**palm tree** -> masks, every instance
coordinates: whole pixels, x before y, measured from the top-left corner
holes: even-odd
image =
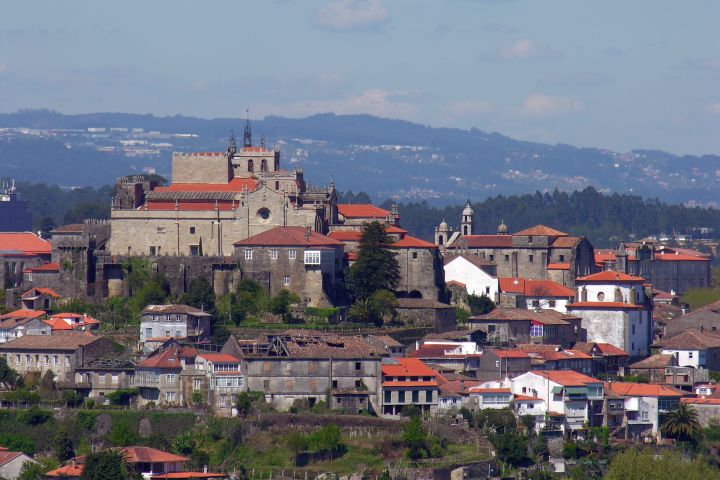
[[[689,405],[684,403],[679,403],[676,407],[668,411],[661,426],[661,432],[668,437],[683,441],[693,440],[695,436],[699,434],[702,428],[699,421],[699,417],[697,411]]]

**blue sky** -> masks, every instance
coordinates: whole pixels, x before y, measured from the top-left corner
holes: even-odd
[[[320,112],[361,113],[412,120],[424,124],[496,131],[521,139],[614,149],[655,148],[678,153],[720,153],[720,36],[717,32],[720,4],[717,0],[672,1],[646,0],[592,2],[579,0],[322,0],[203,1],[165,0],[110,2],[87,1],[27,0],[5,4],[0,19],[0,111],[8,112],[23,108],[51,108],[67,113],[114,111],[210,117],[240,116],[247,106],[254,118],[270,114],[297,117]]]

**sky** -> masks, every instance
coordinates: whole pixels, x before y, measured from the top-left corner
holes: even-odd
[[[317,113],[366,113],[439,127],[477,128],[528,140],[616,150],[660,149],[679,154],[720,154],[720,3],[716,0],[604,0],[312,0],[126,0],[122,2],[27,0],[4,3],[0,18],[0,113],[29,108],[50,108],[64,113],[121,112],[208,117],[242,117],[247,107],[253,119],[271,115],[301,117]]]

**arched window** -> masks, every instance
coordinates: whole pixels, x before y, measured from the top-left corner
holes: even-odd
[[[266,159],[262,159],[261,162],[261,171],[263,172],[267,172],[268,170],[267,160]]]
[[[468,235],[468,226],[464,226],[463,229],[463,235]]]
[[[254,170],[254,163],[252,159],[251,159],[249,160],[248,161],[248,172],[253,172]]]
[[[443,245],[444,243],[444,239],[442,235],[441,234],[438,238],[438,241],[439,245]]]

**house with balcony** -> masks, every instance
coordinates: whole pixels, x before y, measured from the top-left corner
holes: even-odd
[[[485,409],[502,409],[511,407],[511,403],[514,397],[510,388],[492,388],[482,385],[480,386],[468,388],[468,395],[472,400],[475,407],[480,410]]]
[[[678,404],[685,393],[662,385],[653,384],[618,382],[609,382],[605,384],[606,390],[623,400],[624,418],[623,422],[624,430],[624,438],[638,439],[649,436],[659,438],[664,415]],[[619,406],[614,410],[619,412]]]
[[[422,343],[417,342],[415,350],[407,352],[407,357],[420,359],[426,364],[434,368],[437,367],[450,371],[462,372],[474,376],[477,372],[479,360],[482,353],[475,342],[467,342],[436,340],[422,340]]]
[[[513,394],[542,399],[545,417],[539,427],[557,429],[567,435],[584,428],[587,423],[592,426],[601,424],[601,418],[596,418],[594,412],[602,409],[596,407],[596,403],[602,405],[604,398],[604,390],[602,381],[574,371],[530,371],[514,378],[510,381]]]
[[[382,379],[381,393],[382,401],[382,416],[395,417],[399,416],[404,408],[415,406],[423,412],[435,412],[437,408],[439,395],[439,374],[424,364],[421,360],[413,358],[390,358],[383,362],[381,369]]]
[[[212,335],[212,326],[213,316],[207,312],[187,305],[175,304],[168,305],[147,305],[141,313],[140,344],[140,350],[147,354],[152,351],[165,341],[171,338],[176,339],[185,339],[190,342],[195,343],[207,342]]]
[[[241,360],[231,355],[224,353],[199,353],[196,358],[194,371],[195,375],[203,375],[204,379],[193,376],[192,381],[193,392],[200,392],[203,396],[203,403],[211,406],[216,415],[225,416],[232,416],[235,412],[236,399],[239,394],[247,390],[245,376],[241,368]]]
[[[132,386],[139,389],[138,403],[141,407],[152,401],[157,404],[182,405],[189,400],[183,394],[181,375],[182,371],[189,365],[194,365],[195,359],[198,353],[194,348],[183,347],[172,341],[154,352],[147,358],[137,365],[132,381]]]
[[[514,414],[519,418],[520,417],[528,415],[534,418],[537,430],[539,431],[539,426],[545,422],[546,417],[545,413],[546,411],[544,399],[528,395],[519,395],[515,394],[511,403]]]

